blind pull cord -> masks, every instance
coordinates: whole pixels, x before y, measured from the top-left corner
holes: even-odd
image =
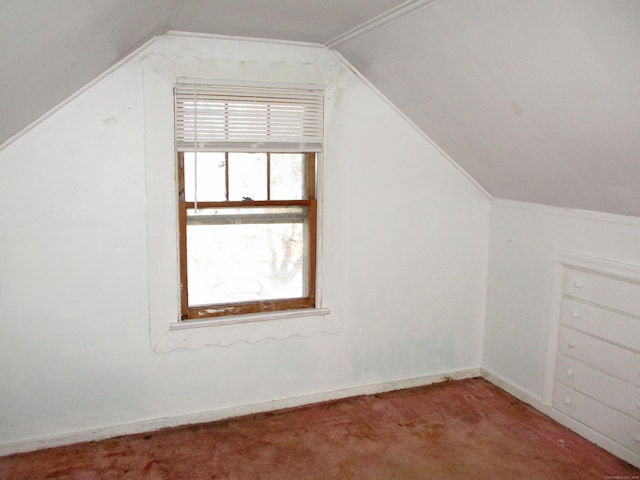
[[[196,214],[198,211],[197,183],[198,173],[198,142],[197,144],[198,136],[198,116],[197,91],[195,85],[193,89],[194,107],[194,161],[194,209]]]

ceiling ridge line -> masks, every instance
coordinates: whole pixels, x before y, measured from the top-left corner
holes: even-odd
[[[191,32],[179,30],[169,30],[164,34],[167,36],[201,39],[238,41],[247,42],[254,42],[281,45],[307,47],[325,49],[325,45],[321,43],[300,41],[280,39],[274,39],[258,37],[229,35],[197,32]]]
[[[484,187],[445,151],[423,130],[412,120],[396,105],[387,97],[351,63],[336,50],[330,52],[350,71],[355,75],[376,95],[421,136],[467,180],[482,195],[490,201],[494,198]]]
[[[407,1],[341,34],[324,43],[327,48],[334,49],[343,44],[376,29],[383,27],[412,13],[422,8],[444,0],[407,0]]]

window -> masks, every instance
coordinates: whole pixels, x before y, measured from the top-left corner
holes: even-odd
[[[316,157],[322,146],[323,95],[321,90],[302,88],[219,86],[196,84],[178,84],[175,88],[175,105],[180,243],[181,319],[187,320],[221,316],[315,307],[317,202],[316,197]]]

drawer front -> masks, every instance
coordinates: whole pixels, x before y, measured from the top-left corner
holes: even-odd
[[[564,279],[563,292],[568,295],[591,302],[606,306],[610,308],[635,315],[640,317],[640,285],[626,281],[570,269],[566,269]]]
[[[562,300],[561,323],[579,330],[640,352],[640,319],[597,307],[593,305],[566,298]]]
[[[640,422],[618,412],[592,399],[561,384],[556,383],[554,390],[553,407],[557,410],[592,428],[635,453],[640,453]]]
[[[565,327],[561,327],[559,332],[558,351],[567,356],[577,359],[605,372],[640,387],[640,354],[634,352]]]
[[[614,409],[640,421],[640,388],[620,380],[563,355],[559,355],[556,370],[556,381],[570,388],[586,395]]]

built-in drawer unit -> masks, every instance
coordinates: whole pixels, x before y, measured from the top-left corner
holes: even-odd
[[[601,403],[606,405],[640,422],[640,388],[574,359],[560,354],[557,361],[556,381],[569,388],[582,393]]]
[[[557,337],[555,343],[553,380],[550,379],[552,416],[635,465],[640,466],[640,267],[572,254],[561,254],[559,258],[559,276],[556,308],[554,312],[556,329],[551,329]]]
[[[640,354],[619,346],[566,327],[561,326],[558,340],[558,352],[565,355],[590,365],[595,368],[640,387]]]
[[[608,407],[588,396],[562,385],[557,385],[554,395],[554,406],[563,413],[588,426],[634,453],[640,453],[640,422],[632,419],[614,409]]]

